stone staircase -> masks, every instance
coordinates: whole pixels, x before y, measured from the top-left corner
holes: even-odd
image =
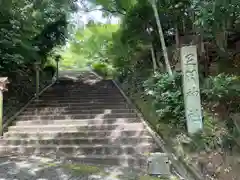
[[[1,141],[1,151],[2,155],[8,153],[14,154],[54,156],[74,160],[85,163],[105,165],[115,165],[127,167],[137,167],[142,168],[147,166],[146,154],[153,151],[157,148],[151,136],[139,119],[133,107],[127,103],[116,86],[109,80],[100,80],[94,74],[88,73],[75,78],[67,77],[61,79],[59,83],[55,84],[41,95],[38,101],[35,101],[20,114],[4,135]]]

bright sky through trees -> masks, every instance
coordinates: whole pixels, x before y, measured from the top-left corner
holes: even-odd
[[[81,26],[88,23],[89,20],[94,20],[95,22],[108,23],[110,22],[112,24],[118,24],[120,19],[116,17],[103,17],[103,15],[102,11],[98,10],[97,9],[102,9],[97,7],[96,6],[96,10],[95,10],[88,12],[84,11],[82,6],[80,3],[78,4],[80,8],[78,12],[73,14],[74,22],[79,26]]]

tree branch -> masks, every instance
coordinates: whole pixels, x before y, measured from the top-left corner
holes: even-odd
[[[111,10],[103,8],[97,8],[95,9],[84,9],[83,12],[87,12],[85,13],[96,11],[103,11],[108,12],[112,14],[117,14],[126,15],[126,13],[124,12],[122,12],[118,10]]]
[[[84,0],[83,0],[79,3],[82,5],[83,9],[84,12],[88,12],[99,11],[103,11],[108,12],[112,14],[117,14],[126,15],[126,10],[124,9],[120,10],[114,9],[116,10],[107,9],[103,7],[101,8],[92,9],[88,8],[86,4],[85,5]]]

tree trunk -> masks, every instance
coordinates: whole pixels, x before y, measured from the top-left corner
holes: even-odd
[[[151,54],[152,61],[153,65],[153,71],[156,72],[157,70],[157,66],[156,59],[153,47],[152,43],[150,46]]]
[[[179,34],[179,30],[177,24],[175,26],[175,37],[176,49],[179,49],[180,47],[180,41],[179,36],[180,38]]]
[[[159,16],[157,8],[156,1],[154,0],[150,0],[150,2],[152,6],[154,13],[154,14],[158,28],[160,40],[162,48],[163,53],[166,66],[167,71],[170,76],[172,76],[172,71],[169,60],[168,55],[167,49],[166,46],[163,32]]]
[[[160,61],[161,55],[160,57],[159,53],[156,53],[156,61],[159,68],[161,72],[166,72],[164,66]]]
[[[180,63],[180,39],[179,30],[177,24],[175,26],[175,47],[174,56],[174,60],[175,70],[177,69],[176,66],[176,65]]]

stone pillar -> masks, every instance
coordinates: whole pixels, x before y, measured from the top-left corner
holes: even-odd
[[[195,45],[187,45],[181,47],[181,61],[183,77],[183,89],[184,97],[185,111],[187,123],[188,133],[192,134],[202,130],[203,126],[202,117],[202,113],[200,96],[199,81],[198,67],[197,52],[197,46]]]
[[[3,133],[3,92],[7,90],[6,85],[8,82],[9,84],[8,79],[7,77],[0,77],[0,132],[2,137]]]
[[[40,68],[40,62],[36,62],[35,64],[36,76],[36,94],[35,94],[37,102],[39,99],[39,92],[40,78],[39,74]]]

